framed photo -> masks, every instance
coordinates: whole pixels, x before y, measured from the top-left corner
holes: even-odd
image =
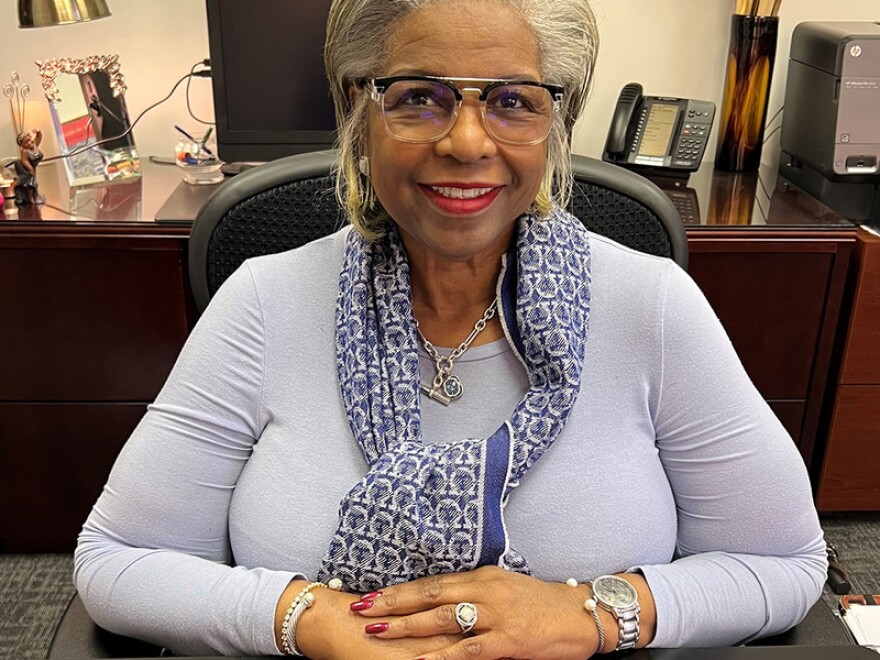
[[[49,102],[54,126],[70,185],[75,186],[140,176],[140,161],[131,130],[131,124],[124,96],[126,90],[117,55],[96,55],[83,58],[60,58],[37,62],[44,91]]]

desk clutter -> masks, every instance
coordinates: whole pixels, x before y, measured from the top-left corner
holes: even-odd
[[[880,595],[864,594],[862,595],[845,595],[840,598],[838,607],[842,623],[856,644],[870,648],[880,654]]]
[[[825,546],[829,565],[827,583],[832,592],[839,595],[836,613],[848,636],[853,643],[880,652],[880,595],[866,594],[850,594],[852,587],[847,570],[841,563],[836,548],[830,542]]]

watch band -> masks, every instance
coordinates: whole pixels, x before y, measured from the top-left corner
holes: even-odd
[[[601,587],[597,593],[596,582],[601,582],[604,586],[604,581],[622,582],[635,592],[631,585],[617,576],[605,575],[597,578],[592,582],[588,583],[593,591],[593,597],[601,607],[612,614],[618,622],[618,641],[614,651],[626,650],[635,648],[638,642],[640,629],[639,624],[639,614],[640,610],[637,595],[631,604],[623,605],[614,605],[602,598]]]
[[[631,607],[623,609],[615,608],[613,612],[617,617],[618,628],[619,634],[618,639],[618,643],[615,650],[618,651],[631,649],[636,647],[639,636],[639,608],[637,604]]]

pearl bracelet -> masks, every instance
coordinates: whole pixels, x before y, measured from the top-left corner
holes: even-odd
[[[604,628],[600,617],[597,611],[597,603],[592,596],[584,602],[584,608],[590,612],[597,626],[599,638],[599,643],[597,653],[602,653],[605,645],[605,639]],[[578,587],[578,582],[573,578],[566,579],[566,584],[574,588]]]
[[[302,615],[315,602],[315,596],[311,591],[317,588],[327,588],[337,591],[341,590],[342,582],[338,578],[334,578],[327,584],[320,582],[312,582],[300,591],[286,611],[282,625],[281,638],[284,654],[296,656],[304,656],[296,644],[296,627]]]

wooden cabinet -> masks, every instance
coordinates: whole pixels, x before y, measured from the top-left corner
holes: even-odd
[[[0,478],[3,484],[3,500],[0,509],[0,552],[70,552],[81,526],[100,493],[119,450],[145,412],[147,402],[100,402],[26,401],[21,403],[0,401]]]
[[[826,450],[817,493],[817,507],[823,511],[856,510],[880,510],[880,238],[862,228],[858,235],[858,272],[830,421]]]
[[[115,456],[163,384],[188,333],[192,305],[185,270],[186,244],[189,228],[164,228],[153,225],[131,226],[36,223],[32,225],[0,224],[0,409],[0,479],[4,492],[0,515],[0,551],[69,551],[86,515],[99,495]]]
[[[119,450],[161,388],[191,328],[195,312],[186,274],[186,251],[190,226],[162,225],[151,220],[180,180],[178,169],[146,165],[144,180],[69,190],[59,162],[40,167],[40,186],[49,201],[45,206],[16,209],[9,199],[0,213],[0,533],[0,552],[71,551],[81,526],[97,498]]]

